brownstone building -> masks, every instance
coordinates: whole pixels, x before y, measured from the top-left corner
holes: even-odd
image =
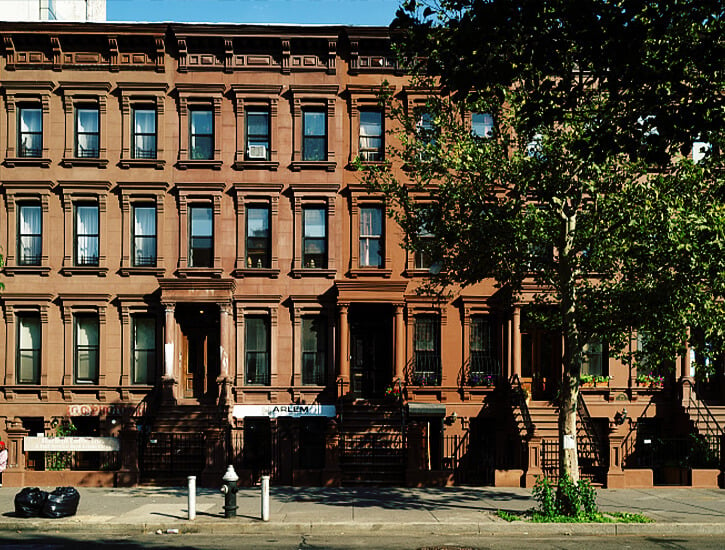
[[[383,483],[414,484],[465,483],[519,485],[556,469],[556,411],[551,402],[561,375],[561,336],[528,327],[519,308],[500,308],[492,282],[464,288],[445,300],[424,297],[416,290],[429,274],[429,260],[404,251],[402,230],[387,216],[385,200],[362,186],[353,162],[384,163],[387,121],[375,94],[384,80],[411,108],[423,99],[394,64],[386,28],[165,24],[0,23],[0,152],[0,240],[4,255],[0,357],[5,358],[0,396],[0,435],[10,446],[6,484],[124,484],[196,474],[215,485],[230,462],[247,482],[268,471],[279,484]],[[660,450],[699,435],[719,457],[718,388],[694,392],[689,357],[679,358],[674,377],[639,381],[635,370],[607,356],[605,345],[591,343],[585,368],[600,384],[583,390],[580,439],[583,474],[609,486],[640,486],[655,483],[716,483],[720,462],[703,475],[695,465],[678,473],[667,472]],[[486,115],[473,114],[473,124],[486,124]]]

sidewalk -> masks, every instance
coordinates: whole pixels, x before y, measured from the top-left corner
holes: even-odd
[[[725,491],[717,489],[672,488],[599,490],[598,503],[602,511],[621,511],[641,513],[656,521],[651,524],[538,524],[503,521],[497,517],[496,510],[523,511],[535,507],[530,490],[515,488],[489,488],[467,487],[414,489],[404,488],[310,488],[271,487],[270,522],[260,522],[260,488],[242,488],[237,495],[238,513],[237,518],[223,519],[223,494],[211,489],[197,489],[197,518],[191,522],[187,518],[187,488],[153,487],[125,488],[79,488],[81,499],[78,513],[69,519],[15,518],[13,500],[19,488],[2,487],[0,493],[0,531],[88,532],[137,534],[177,528],[181,533],[265,533],[336,534],[405,533],[430,534],[552,535],[557,534],[590,535],[725,535]]]

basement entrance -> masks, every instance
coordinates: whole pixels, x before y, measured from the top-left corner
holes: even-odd
[[[206,303],[202,304],[178,304],[175,311],[176,319],[179,328],[181,361],[180,392],[183,399],[196,400],[201,403],[215,402],[217,397],[217,378],[220,373],[220,360],[219,356],[220,336],[220,316],[219,307],[215,304]]]

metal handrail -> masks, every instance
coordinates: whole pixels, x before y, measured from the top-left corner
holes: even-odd
[[[697,411],[697,416],[695,420],[696,427],[699,423],[701,417],[704,421],[707,431],[705,435],[722,435],[723,431],[716,418],[705,402],[696,397],[695,387],[691,380],[685,379],[682,382],[683,390],[685,385],[690,385],[690,392],[688,398],[688,402],[685,410],[690,417],[692,417],[691,412],[693,408]],[[710,424],[714,424],[715,428],[714,433]],[[703,408],[706,414],[702,412]]]
[[[605,464],[603,458],[607,456],[604,452],[604,443],[600,433],[595,427],[593,423],[585,401],[581,393],[578,394],[577,411],[578,415],[585,434],[591,445],[596,451],[596,461],[601,465]]]

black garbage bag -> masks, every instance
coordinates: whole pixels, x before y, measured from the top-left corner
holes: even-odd
[[[16,516],[25,517],[37,517],[41,515],[43,508],[48,497],[48,493],[36,487],[25,487],[15,496],[14,500]]]
[[[43,507],[42,516],[49,518],[61,518],[75,515],[80,501],[80,494],[74,487],[58,487],[48,495]]]

